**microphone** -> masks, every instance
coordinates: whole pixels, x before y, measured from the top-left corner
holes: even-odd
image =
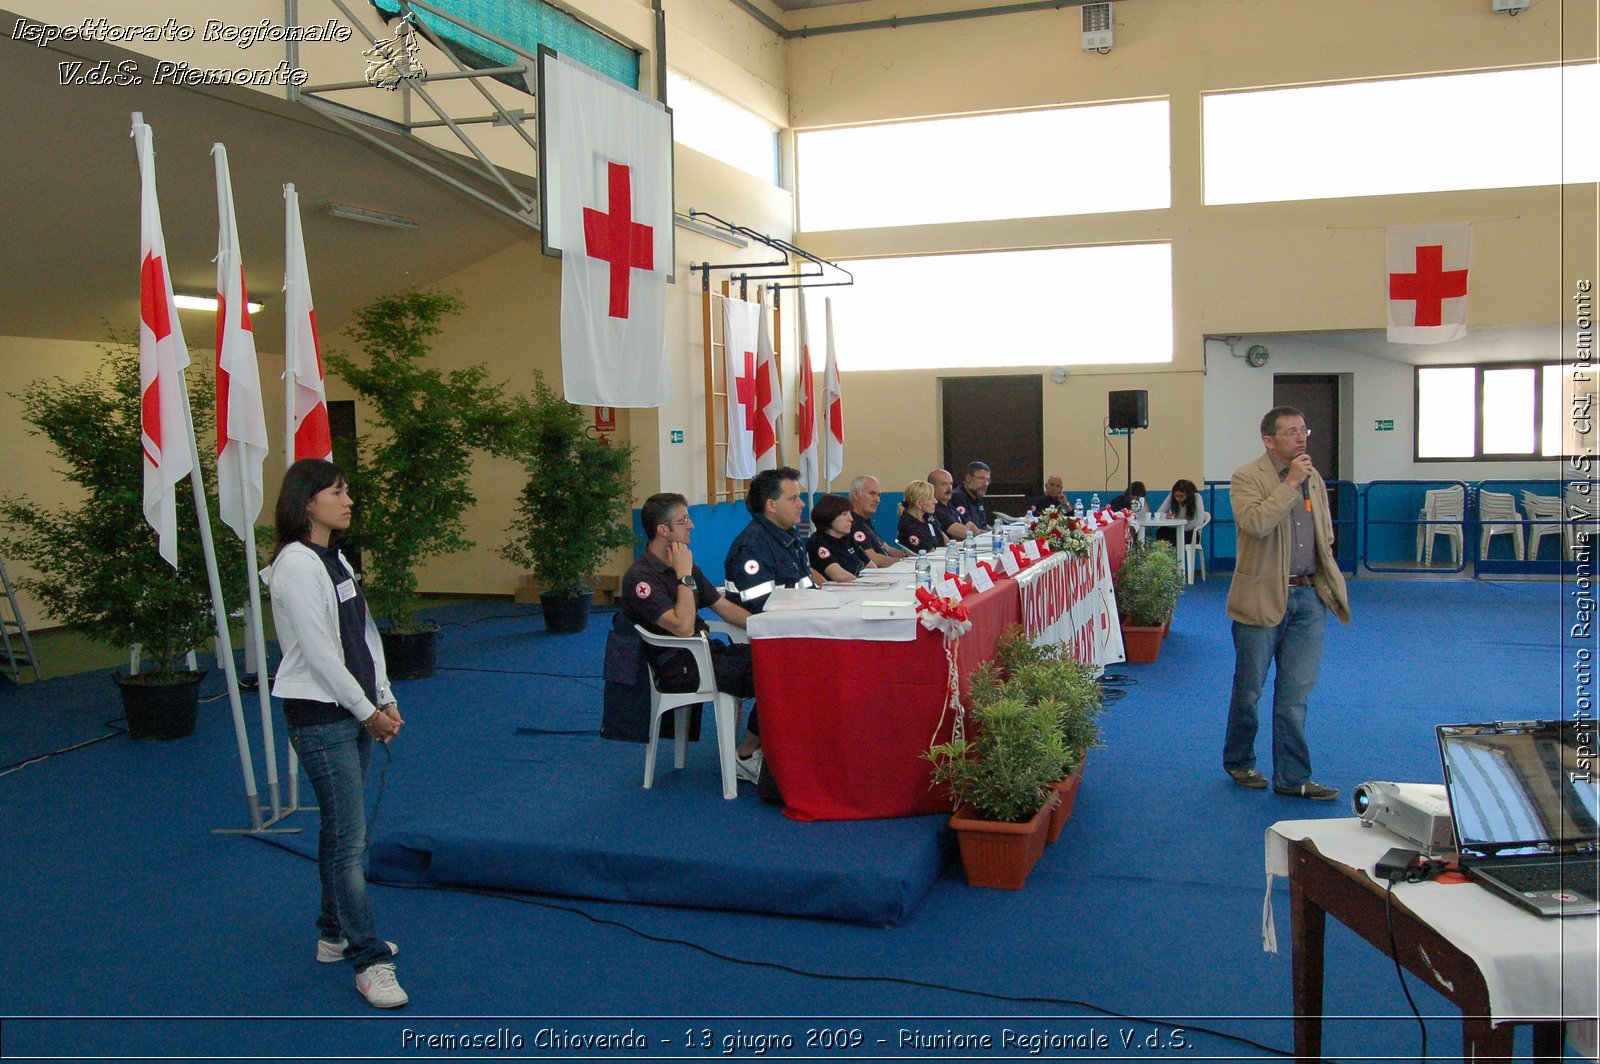
[[[1309,492],[1309,475],[1301,484],[1304,508],[1306,513],[1311,513],[1311,502]]]

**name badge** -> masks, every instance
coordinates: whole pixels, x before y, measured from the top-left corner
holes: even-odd
[[[1004,550],[1000,556],[1000,561],[1005,572],[1008,576],[1015,577],[1020,571],[1020,566],[1014,552],[1010,550]]]
[[[340,603],[349,601],[356,597],[356,589],[353,580],[344,580],[336,585],[336,594]]]
[[[1037,541],[1032,539],[1024,541],[1022,545],[1024,552],[1030,561],[1038,561],[1041,557]]]
[[[990,590],[994,587],[994,583],[987,570],[980,566],[976,566],[972,572],[971,579],[976,589],[980,592],[985,592]]]

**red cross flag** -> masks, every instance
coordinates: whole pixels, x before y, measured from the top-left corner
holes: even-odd
[[[663,105],[568,57],[554,54],[544,66],[545,129],[548,140],[547,189],[551,227],[545,238],[562,252],[561,338],[564,393],[569,402],[591,406],[656,407],[672,398],[667,363],[666,282],[672,268],[671,121]]]
[[[829,483],[843,471],[844,425],[841,387],[836,358],[836,350],[831,299],[825,300],[826,364],[823,404],[826,413],[827,427],[823,437],[824,467],[825,483]]]
[[[332,461],[331,431],[326,401],[324,376],[300,217],[297,191],[292,184],[285,184],[286,220],[285,313],[285,406],[287,417],[286,466],[304,457]]]
[[[725,360],[727,451],[725,476],[730,479],[749,479],[757,470],[754,440],[757,417],[756,386],[756,355],[757,321],[761,308],[755,303],[723,297],[723,329]]]
[[[245,542],[253,543],[253,526],[261,510],[264,491],[262,466],[269,448],[263,400],[225,145],[218,143],[212,149],[216,172],[219,218],[219,249],[217,258],[216,379],[217,474],[220,518]]]
[[[781,425],[783,406],[780,370],[770,337],[767,312],[763,301],[758,303],[758,330],[756,356],[754,444],[757,469],[777,469],[781,464]]]
[[[144,458],[143,513],[157,534],[159,554],[176,568],[177,564],[176,489],[193,468],[190,432],[184,405],[182,372],[189,360],[176,309],[167,262],[156,189],[151,128],[136,114],[132,127],[141,175],[140,357],[141,437]]]
[[[817,415],[812,362],[804,294],[801,289],[797,294],[798,328],[800,351],[800,364],[798,374],[797,429],[799,452],[798,467],[803,485],[814,491],[819,487],[818,478],[819,470],[817,438]]]
[[[1404,344],[1438,344],[1460,339],[1466,335],[1467,305],[1471,228],[1470,224],[1411,227],[1392,227],[1387,230],[1388,342]]]

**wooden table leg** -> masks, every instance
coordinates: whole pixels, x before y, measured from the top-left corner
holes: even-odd
[[[1325,910],[1310,900],[1296,878],[1290,876],[1290,897],[1292,960],[1292,1003],[1295,1015],[1293,1023],[1296,1060],[1317,1061],[1321,1058],[1324,973]]]

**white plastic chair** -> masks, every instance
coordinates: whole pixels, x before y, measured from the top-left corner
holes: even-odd
[[[1194,584],[1197,564],[1202,580],[1206,579],[1206,560],[1201,535],[1204,528],[1210,523],[1212,515],[1205,511],[1198,526],[1192,530],[1184,530],[1184,557],[1185,573],[1188,584]]]
[[[1492,537],[1500,535],[1511,535],[1513,542],[1514,558],[1521,560],[1526,557],[1524,534],[1521,515],[1517,510],[1514,495],[1480,489],[1478,496],[1479,517],[1481,530],[1479,558],[1487,558]]]
[[[643,786],[646,790],[652,787],[661,719],[667,712],[678,711],[674,719],[675,742],[674,767],[682,770],[686,762],[689,716],[683,710],[690,706],[708,703],[713,707],[721,772],[723,797],[731,800],[737,796],[736,755],[736,731],[739,712],[739,700],[736,696],[719,692],[716,687],[708,639],[703,633],[688,637],[661,636],[634,625],[641,639],[651,647],[685,649],[694,656],[700,685],[694,692],[661,692],[653,664],[650,665],[651,689],[651,717]]]
[[[1558,548],[1564,549],[1565,543],[1564,527],[1561,523],[1563,516],[1563,503],[1561,497],[1541,495],[1525,489],[1522,493],[1523,506],[1531,523],[1527,532],[1526,559],[1537,559],[1542,538],[1552,535],[1557,536]]]
[[[1420,512],[1417,539],[1418,558],[1424,565],[1431,565],[1435,539],[1441,535],[1455,542],[1455,558],[1458,563],[1462,560],[1464,547],[1463,521],[1464,517],[1464,489],[1460,484],[1451,487],[1426,491],[1424,507]]]

